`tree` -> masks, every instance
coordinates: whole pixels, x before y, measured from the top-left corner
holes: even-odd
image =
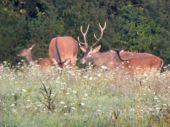
[[[48,56],[48,46],[51,39],[56,36],[63,36],[67,35],[72,36],[77,39],[78,34],[80,37],[80,26],[83,25],[84,29],[90,23],[90,29],[88,35],[87,34],[88,43],[91,44],[95,41],[92,33],[100,34],[99,31],[98,25],[99,21],[101,24],[107,21],[107,27],[102,40],[101,41],[102,46],[102,50],[107,50],[111,48],[115,48],[124,49],[132,51],[149,52],[155,54],[164,58],[167,63],[170,61],[170,43],[169,45],[170,37],[170,15],[170,7],[169,9],[170,1],[168,0],[104,0],[80,0],[82,1],[72,0],[67,1],[65,0],[2,0],[0,3],[0,15],[1,13],[0,22],[1,22],[0,29],[0,53],[0,61],[6,60],[13,63],[17,63],[18,61],[17,53],[24,48],[28,47],[32,44],[37,44],[33,52],[36,57],[43,57]]]

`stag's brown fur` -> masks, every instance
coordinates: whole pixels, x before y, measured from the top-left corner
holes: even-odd
[[[106,52],[97,52],[93,54],[91,54],[91,57],[88,57],[88,54],[86,57],[86,55],[82,58],[80,62],[83,64],[87,64],[91,63],[92,64],[96,67],[107,66],[105,67],[111,68],[115,67],[115,63],[117,63],[112,61],[116,60],[114,58],[113,52],[112,51],[108,51]]]

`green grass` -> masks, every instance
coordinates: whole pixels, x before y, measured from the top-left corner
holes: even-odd
[[[71,71],[68,69],[62,70],[55,68],[48,71],[40,71],[34,67],[23,66],[18,70],[12,70],[6,67],[0,76],[0,126],[5,127],[86,127],[140,127],[169,127],[170,123],[170,73],[158,74],[151,74],[144,76],[131,76],[117,70],[110,71],[87,69],[83,69]],[[45,85],[48,95],[43,87],[43,83]],[[51,109],[47,108],[50,104]]]

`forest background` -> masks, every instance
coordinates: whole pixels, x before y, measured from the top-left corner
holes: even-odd
[[[56,36],[65,36],[67,35],[72,36],[76,39],[79,34],[80,36],[80,26],[83,25],[85,29],[89,23],[90,25],[90,30],[88,34],[88,43],[91,44],[95,41],[93,35],[94,32],[99,34],[99,29],[98,25],[99,21],[102,25],[106,20],[107,24],[107,27],[102,40],[101,41],[102,47],[102,51],[105,51],[109,49],[122,49],[131,51],[144,52],[149,52],[161,57],[165,60],[166,64],[170,63],[170,0],[1,0],[0,3],[0,62],[5,61],[15,65],[22,59],[16,56],[23,48],[27,48],[32,44],[36,44],[33,53],[35,58],[46,57],[48,56],[48,47],[51,39]],[[80,52],[79,59],[82,55]]]

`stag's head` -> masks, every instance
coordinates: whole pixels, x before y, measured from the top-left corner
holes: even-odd
[[[84,40],[84,42],[81,42],[78,36],[78,39],[77,37],[81,51],[85,54],[84,55],[80,62],[83,64],[92,63],[94,62],[94,55],[100,51],[101,45],[99,45],[99,43],[103,36],[103,33],[106,27],[106,23],[105,21],[103,28],[99,22],[100,32],[101,30],[101,32],[99,37],[98,38],[94,32],[94,37],[96,41],[92,46],[89,46],[87,42],[87,36],[86,38],[89,29],[89,25],[88,25],[86,30],[87,31],[83,32],[83,29],[81,25],[80,30]]]

